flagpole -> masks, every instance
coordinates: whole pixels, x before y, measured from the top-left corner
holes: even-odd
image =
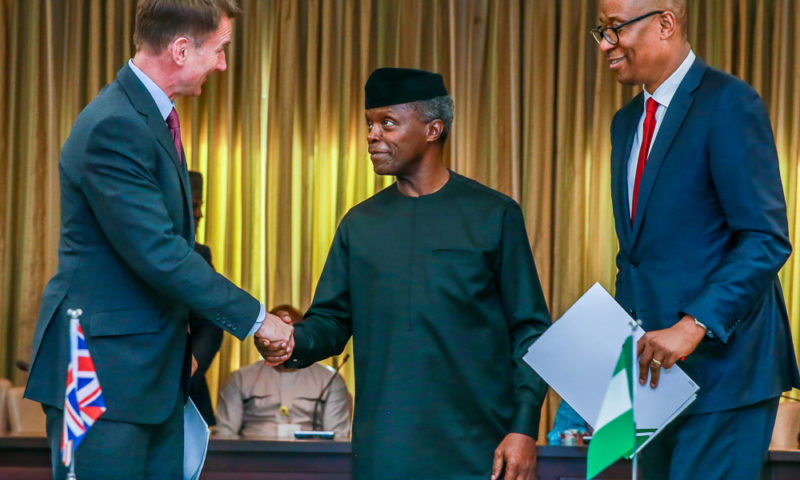
[[[636,393],[636,386],[634,373],[637,360],[637,349],[634,343],[635,338],[634,333],[641,322],[638,320],[633,320],[630,322],[631,328],[630,336],[631,340],[632,360],[630,375],[631,387],[631,399],[633,412],[634,432],[632,467],[632,480],[638,480],[638,463],[637,444],[636,425],[635,414],[636,410],[635,405]]]
[[[66,480],[77,480],[75,472],[75,452],[74,448],[70,448],[72,449],[72,457],[69,468],[69,472],[67,473]]]
[[[76,340],[74,337],[73,332],[77,331],[77,325],[79,325],[79,317],[83,314],[82,309],[68,309],[68,314],[70,317],[70,362],[69,366],[72,370],[73,379],[77,382],[77,372],[78,368],[77,363],[77,347]],[[69,447],[71,451],[69,470],[66,477],[66,480],[77,480],[75,472],[75,443],[71,442]],[[65,407],[64,414],[67,414]],[[63,427],[66,428],[66,423]]]

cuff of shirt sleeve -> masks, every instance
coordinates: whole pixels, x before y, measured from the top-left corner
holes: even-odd
[[[510,433],[519,433],[527,435],[537,440],[541,413],[541,405],[537,405],[532,403],[517,403],[511,424]]]
[[[258,330],[262,324],[265,319],[266,311],[264,305],[260,303],[259,315],[256,321],[251,329],[247,335],[247,337],[253,336]]]

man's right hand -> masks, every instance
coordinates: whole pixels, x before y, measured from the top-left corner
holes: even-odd
[[[697,324],[694,317],[687,314],[677,323],[671,327],[664,329],[651,331],[644,334],[637,343],[637,355],[639,356],[640,372],[639,383],[645,385],[649,372],[651,381],[650,385],[654,390],[659,382],[661,370],[670,368],[681,358],[692,354],[706,334],[706,330]]]
[[[261,326],[254,336],[254,342],[257,349],[264,359],[266,364],[272,366],[278,365],[286,361],[290,357],[294,346],[293,327],[290,320],[286,321],[275,315],[267,313]]]

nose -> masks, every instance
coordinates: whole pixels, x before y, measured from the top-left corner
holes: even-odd
[[[226,62],[226,58],[225,53],[223,50],[219,55],[218,59],[217,68],[220,71],[225,71],[227,67]]]
[[[369,128],[367,137],[368,143],[373,143],[379,140],[379,126],[376,124]]]
[[[605,53],[613,49],[617,45],[613,45],[610,43],[608,41],[604,36],[599,44],[599,46],[600,50]]]

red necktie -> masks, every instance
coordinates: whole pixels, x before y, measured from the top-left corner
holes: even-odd
[[[166,120],[167,125],[171,134],[173,138],[174,142],[179,158],[181,166],[183,164],[182,147],[180,128],[178,115],[175,109],[173,108]]]
[[[640,182],[645,165],[653,135],[656,122],[655,113],[659,105],[652,97],[648,99],[646,106],[646,114],[643,127],[643,136],[639,153],[633,193],[631,215],[631,224],[633,224],[635,216]]]

